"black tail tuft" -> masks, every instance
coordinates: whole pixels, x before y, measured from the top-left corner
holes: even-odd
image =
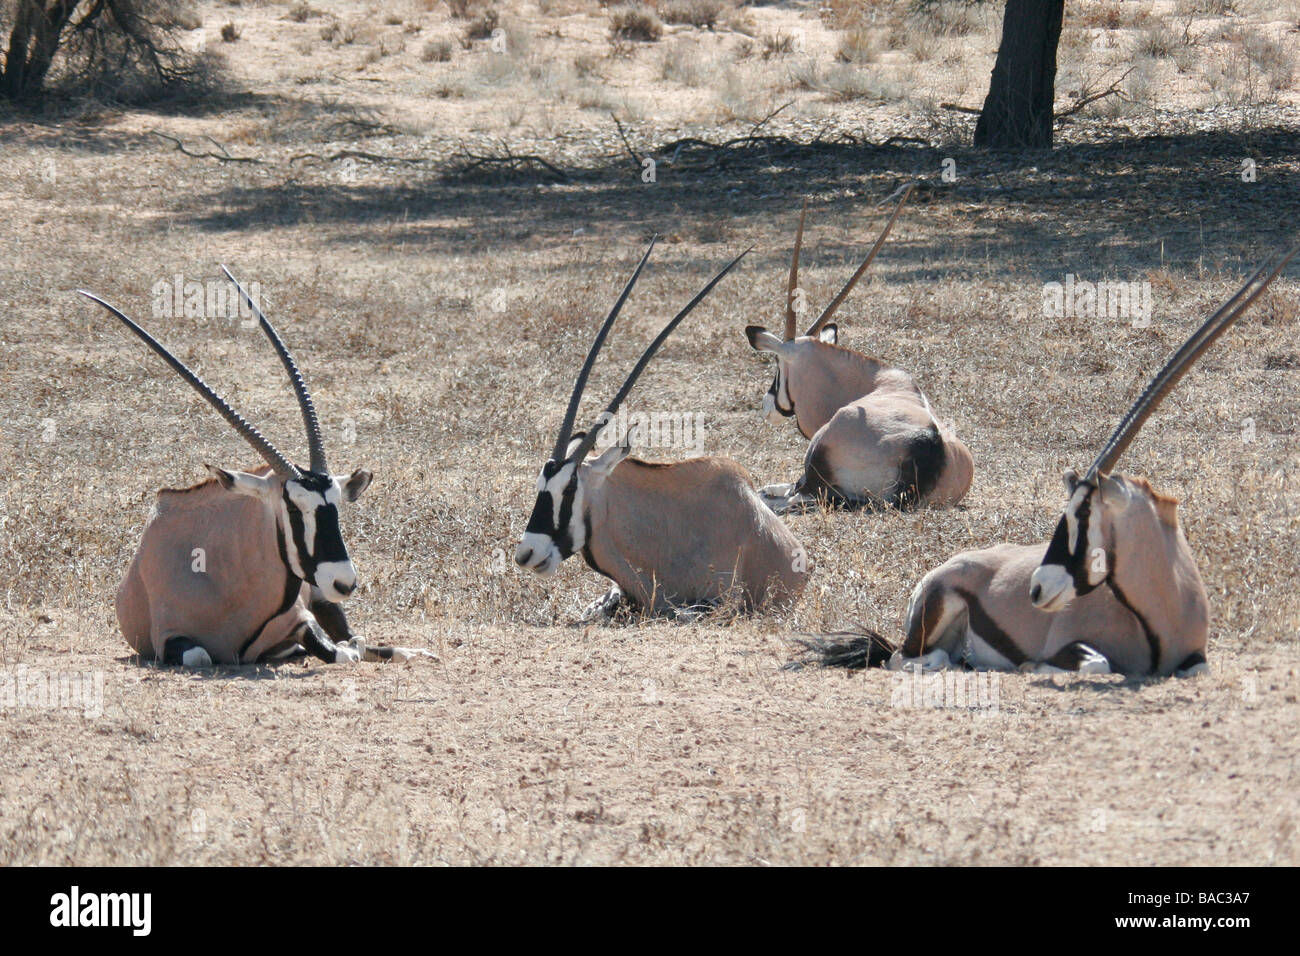
[[[919,432],[911,439],[906,455],[901,464],[891,503],[901,510],[908,510],[919,506],[933,490],[947,461],[946,448],[937,426],[932,423],[928,428]]]
[[[796,636],[795,640],[803,649],[803,653],[786,665],[784,669],[797,670],[810,665],[856,669],[872,668],[885,665],[897,647],[877,632],[864,629],[859,631],[844,631],[804,638]]]

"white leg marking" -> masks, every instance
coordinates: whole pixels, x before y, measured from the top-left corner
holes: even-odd
[[[182,657],[182,665],[186,667],[209,667],[213,666],[213,660],[205,649],[201,647],[194,647],[183,652]]]
[[[1208,662],[1202,661],[1189,668],[1175,671],[1175,676],[1181,678],[1187,678],[1210,674],[1210,668]]]
[[[901,671],[927,673],[945,670],[949,669],[952,665],[948,654],[943,649],[937,649],[919,657],[908,658],[904,657],[901,650],[896,650],[891,657],[887,668],[896,671]]]
[[[617,584],[613,584],[605,595],[588,605],[583,611],[579,618],[579,623],[588,623],[595,620],[608,620],[613,614],[623,599],[623,593]]]

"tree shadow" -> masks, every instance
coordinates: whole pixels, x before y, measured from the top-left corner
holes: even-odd
[[[299,169],[280,182],[232,185],[177,203],[175,215],[207,232],[238,232],[309,224],[324,227],[329,242],[375,241],[375,228],[383,225],[383,241],[458,254],[494,252],[566,242],[585,235],[647,237],[652,233],[723,243],[770,229],[770,218],[793,225],[804,197],[810,195],[809,236],[815,254],[851,259],[861,254],[870,234],[847,241],[814,236],[819,226],[841,225],[846,217],[882,218],[889,197],[904,183],[920,179],[910,216],[943,224],[922,236],[891,239],[889,258],[900,279],[933,279],[965,264],[981,274],[1058,279],[1075,262],[1125,275],[1153,269],[1225,268],[1236,271],[1290,241],[1300,206],[1300,133],[1283,127],[1249,131],[1118,138],[1102,143],[1063,145],[1050,152],[1008,155],[968,149],[943,150],[904,143],[879,145],[852,140],[797,142],[780,137],[743,137],[725,149],[697,140],[677,141],[635,158],[630,151],[557,173],[528,162],[487,166],[472,159],[413,170],[406,165],[384,183],[341,183],[328,169]],[[655,160],[654,182],[642,181],[646,158]],[[792,236],[773,237],[782,259]]]

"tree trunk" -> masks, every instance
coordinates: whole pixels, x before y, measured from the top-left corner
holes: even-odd
[[[1057,48],[1062,27],[1064,0],[1007,0],[1000,43],[988,93],[975,130],[974,146],[1003,149],[1048,148],[1052,147],[1054,94]]]
[[[18,100],[32,97],[40,93],[61,39],[62,33],[80,0],[58,0],[46,7],[44,0],[19,0],[16,6],[14,26],[10,35],[3,72],[0,76],[0,92],[10,100]]]

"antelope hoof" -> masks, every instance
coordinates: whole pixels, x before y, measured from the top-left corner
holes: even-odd
[[[623,595],[619,587],[613,586],[605,595],[588,605],[584,610],[579,619],[580,623],[589,623],[596,620],[604,621],[611,618],[621,602]]]
[[[904,657],[901,650],[897,650],[892,654],[888,663],[888,670],[918,673],[928,673],[946,670],[951,668],[951,661],[948,654],[943,649],[937,649],[919,657]]]
[[[1210,672],[1209,664],[1203,653],[1198,651],[1187,657],[1174,671],[1175,677],[1186,678],[1204,675]]]
[[[209,667],[213,666],[213,660],[205,649],[201,647],[193,647],[183,652],[181,662],[184,667]]]

